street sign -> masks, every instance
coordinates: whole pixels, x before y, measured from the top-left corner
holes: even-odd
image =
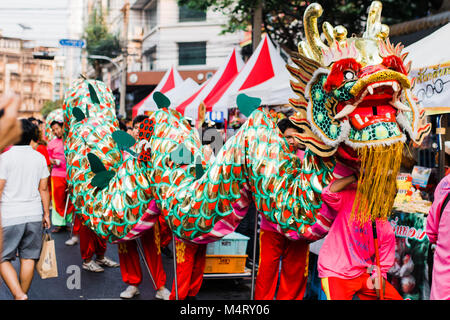
[[[75,47],[82,48],[85,46],[85,42],[84,40],[80,40],[64,39],[60,39],[59,42],[61,46]]]

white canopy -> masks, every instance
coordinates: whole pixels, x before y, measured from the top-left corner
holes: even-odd
[[[229,87],[212,107],[212,111],[222,111],[227,109],[236,107],[236,99],[239,94],[244,93],[250,96],[260,98],[263,105],[274,105],[289,104],[289,98],[294,98],[295,94],[290,87],[291,76],[286,68],[286,63],[281,56],[266,34],[255,51]]]
[[[427,115],[433,114],[450,113],[450,22],[430,35],[412,44],[404,49],[405,52],[410,52],[406,60],[412,60],[412,65],[411,76],[416,78],[415,85],[413,92],[418,98],[420,105],[425,108]]]

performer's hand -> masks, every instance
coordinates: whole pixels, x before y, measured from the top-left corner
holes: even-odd
[[[20,96],[15,95],[5,95],[0,98],[0,112],[3,114],[0,118],[0,152],[6,147],[19,141],[21,137],[22,131],[21,124],[17,118],[18,112],[21,102]]]
[[[372,277],[372,282],[376,292],[377,298],[380,299],[380,293],[379,278],[377,277]],[[384,298],[385,288],[385,281],[386,281],[384,277],[382,277],[382,284],[383,296]]]

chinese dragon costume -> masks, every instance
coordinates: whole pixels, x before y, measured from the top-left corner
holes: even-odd
[[[71,198],[84,224],[102,238],[114,243],[139,237],[142,231],[152,227],[159,213],[163,216],[176,237],[195,243],[208,243],[219,239],[234,230],[245,215],[251,201],[255,203],[257,210],[290,239],[317,239],[313,231],[314,225],[328,223],[321,215],[321,191],[331,181],[337,162],[360,172],[358,194],[364,205],[355,210],[355,218],[363,221],[386,216],[390,211],[395,194],[395,177],[399,169],[401,153],[407,135],[418,145],[429,132],[430,127],[411,92],[412,83],[408,76],[410,64],[406,64],[402,45],[393,46],[388,39],[388,27],[380,23],[381,2],[373,2],[369,10],[366,30],[362,37],[348,37],[345,28],[324,23],[322,29],[329,45],[321,41],[317,25],[322,9],[319,4],[311,4],[304,13],[305,41],[300,43],[297,57],[292,58],[295,65],[286,65],[292,76],[291,87],[298,97],[289,101],[296,112],[291,118],[303,131],[296,136],[307,148],[302,162],[292,153],[269,113],[260,107],[261,99],[238,95],[237,104],[248,119],[211,159],[204,151],[198,133],[180,113],[170,107],[170,102],[163,94],[155,93],[158,109],[141,124],[138,141],[119,129],[113,98],[109,89],[100,81],[79,79],[67,93],[64,104],[64,134],[68,181],[71,189]]]

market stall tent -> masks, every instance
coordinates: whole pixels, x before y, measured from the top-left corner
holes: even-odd
[[[182,84],[183,80],[181,76],[173,65],[164,75],[162,79],[151,93],[132,108],[132,115],[133,119],[137,114],[143,114],[143,108],[150,109],[153,107],[156,109],[156,105],[153,100],[153,92],[159,91],[165,94],[169,91]]]
[[[289,98],[294,98],[295,95],[290,86],[291,77],[286,67],[286,63],[269,38],[265,35],[253,54],[233,81],[224,92],[218,92],[211,99],[215,101],[210,108],[214,111],[226,111],[227,109],[236,107],[236,99],[239,94],[244,93],[249,96],[261,98],[261,105],[280,105],[289,104]]]
[[[411,74],[415,79],[415,86],[412,91],[417,96],[422,107],[424,107],[428,115],[446,113],[450,113],[450,52],[449,48],[450,38],[450,22],[430,35],[406,47],[403,51],[409,53],[406,60],[412,60],[412,67]]]
[[[179,84],[172,89],[168,91],[164,92],[160,91],[171,101],[169,108],[174,109],[176,105],[177,105],[198,90],[199,84],[191,78],[188,78],[184,80]],[[139,110],[137,114],[144,114],[148,112],[152,112],[158,109],[155,102],[152,97],[151,100],[147,100]]]
[[[206,108],[206,112],[212,111],[213,104],[221,97],[220,92],[224,92],[230,85],[244,65],[245,64],[234,48],[227,58],[226,63],[192,95],[178,105],[177,105],[176,110],[183,114],[186,117],[197,119],[199,104],[204,103]]]

